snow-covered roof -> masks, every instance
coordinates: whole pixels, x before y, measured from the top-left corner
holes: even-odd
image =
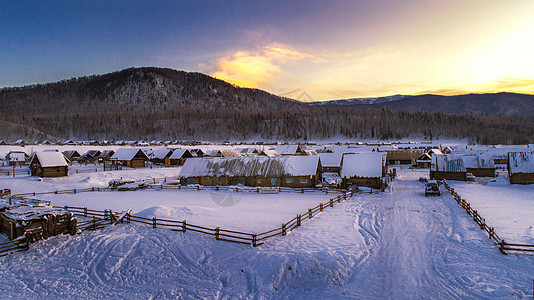
[[[151,158],[152,159],[164,159],[172,154],[172,149],[164,148],[160,148],[152,151]]]
[[[21,151],[10,151],[5,157],[7,161],[16,162],[25,162],[28,157],[28,156],[25,152]]]
[[[320,165],[320,161],[318,156],[292,156],[290,157],[248,157],[226,158],[192,158],[187,160],[181,170],[180,177],[225,176],[235,177],[240,176],[248,177],[253,176],[270,177],[293,176],[308,176],[316,174]]]
[[[343,153],[318,153],[319,157],[320,157],[322,166],[327,167],[340,167],[342,161]]]
[[[432,156],[437,154],[438,155],[444,154],[440,151],[442,150],[436,149],[432,148],[434,149],[429,149],[426,153],[430,154]]]
[[[431,171],[450,172],[466,172],[466,169],[462,157],[457,155],[438,154],[436,155],[432,155]]]
[[[258,154],[260,155],[270,157],[278,157],[281,155],[276,150],[272,149],[264,149]]]
[[[191,157],[193,156],[188,149],[176,148],[172,154],[171,153],[170,159],[180,159],[185,156],[187,159],[187,157]]]
[[[302,150],[299,145],[280,145],[275,147],[275,150],[282,155],[294,155],[298,152],[302,152]]]
[[[509,173],[534,173],[534,152],[510,152],[508,156],[509,164]]]
[[[142,149],[136,148],[119,148],[110,159],[113,160],[127,161],[131,160],[136,156],[138,152],[139,152],[143,153],[141,155],[146,157],[147,158],[146,154]]]
[[[358,177],[364,177],[371,178],[382,177],[383,165],[387,154],[383,152],[366,152],[368,153],[345,154],[343,155],[343,159],[341,172],[340,176],[343,178]]]
[[[495,168],[495,166],[493,162],[493,157],[490,155],[465,155],[463,156],[462,157],[463,163],[465,168]]]
[[[32,156],[31,164],[36,163],[38,159],[38,161],[42,167],[49,167],[68,166],[68,164],[63,154],[59,152],[53,151],[48,151],[46,152],[38,152],[34,153],[33,158]]]

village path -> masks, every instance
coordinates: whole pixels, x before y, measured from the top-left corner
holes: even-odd
[[[390,197],[383,199],[383,218],[379,241],[368,258],[355,269],[351,279],[346,285],[342,294],[348,297],[366,298],[417,299],[441,299],[510,297],[509,291],[520,289],[527,293],[528,280],[524,278],[528,271],[524,266],[520,267],[517,261],[510,263],[510,258],[499,254],[496,247],[489,241],[484,239],[484,235],[465,214],[465,213],[442,187],[442,197],[424,197],[424,183],[417,182],[419,177],[424,174],[414,171],[399,172],[398,178],[392,183]]]

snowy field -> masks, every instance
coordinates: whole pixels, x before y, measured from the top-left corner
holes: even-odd
[[[456,181],[448,181],[449,185],[453,187],[460,196],[468,201],[473,209],[477,210],[490,226],[494,227],[498,235],[508,243],[518,243],[534,245],[534,185],[511,185],[506,176],[501,176],[494,179],[488,178],[479,179],[476,183],[471,183]]]
[[[298,214],[303,214],[320,203],[324,203],[337,195],[317,192],[305,193],[260,194],[248,192],[207,191],[171,190],[143,190],[141,191],[129,191],[93,192],[57,195],[53,194],[39,195],[39,199],[51,201],[52,205],[87,207],[100,210],[109,209],[116,211],[131,209],[133,214],[144,217],[154,217],[173,220],[185,220],[189,223],[213,228],[218,227],[226,229],[257,233],[264,232],[281,226],[282,222],[287,222]]]
[[[130,224],[122,224],[73,236],[64,235],[37,242],[27,251],[0,258],[0,288],[3,298],[136,298],[161,299],[190,298],[231,299],[235,298],[256,299],[286,298],[309,299],[522,299],[532,296],[533,255],[501,255],[497,248],[447,193],[437,197],[425,197],[418,178],[428,176],[428,170],[399,170],[397,178],[387,192],[376,194],[360,194],[325,211],[284,237],[275,237],[258,248],[218,241],[211,237],[189,232],[185,233]],[[19,189],[30,190],[54,190],[52,182],[22,179],[21,183],[7,182]],[[56,183],[64,189],[85,181],[85,177],[70,177]],[[105,182],[103,178],[89,177],[88,186]],[[172,198],[162,199],[161,206],[171,207]],[[132,201],[142,206],[142,199],[135,196]],[[131,177],[143,177],[149,173],[137,173]],[[100,193],[88,193],[75,196],[96,195]],[[101,176],[97,173],[84,176]],[[247,204],[244,198],[238,203]]]

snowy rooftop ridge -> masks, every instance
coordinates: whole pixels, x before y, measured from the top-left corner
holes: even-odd
[[[232,177],[243,176],[247,177],[251,176],[270,177],[293,176],[302,176],[315,175],[320,165],[320,161],[318,156],[294,156],[290,157],[276,157],[272,158],[266,157],[248,157],[226,158],[191,158],[186,161],[180,173],[181,178],[191,177],[214,176],[214,177],[227,176]]]
[[[44,167],[49,167],[68,166],[68,164],[63,154],[59,152],[54,152],[47,151],[45,152],[35,152],[30,162],[34,164],[35,160],[38,160],[41,166]]]
[[[121,161],[132,160],[137,154],[140,150],[142,153],[142,155],[146,156],[146,154],[142,149],[136,148],[119,148],[115,153],[110,159],[113,160],[119,160]]]
[[[343,154],[342,152],[335,152],[333,153],[318,153],[319,157],[321,158],[321,162],[322,166],[331,167],[340,167],[341,165]]]
[[[534,173],[534,152],[511,152],[508,154],[509,164],[509,173]]]

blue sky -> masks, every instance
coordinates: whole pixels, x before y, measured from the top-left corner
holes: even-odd
[[[408,1],[379,0],[375,1],[69,1],[1,1],[0,20],[0,87],[42,83],[93,74],[101,74],[135,66],[157,66],[189,71],[199,71],[244,86],[261,88],[273,93],[295,98],[305,90],[315,100],[355,97],[366,97],[405,93],[437,92],[443,94],[508,90],[526,92],[533,90],[534,66],[529,54],[534,50],[534,42],[527,38],[534,32],[534,1],[466,1],[454,0],[442,2],[420,0]]]

